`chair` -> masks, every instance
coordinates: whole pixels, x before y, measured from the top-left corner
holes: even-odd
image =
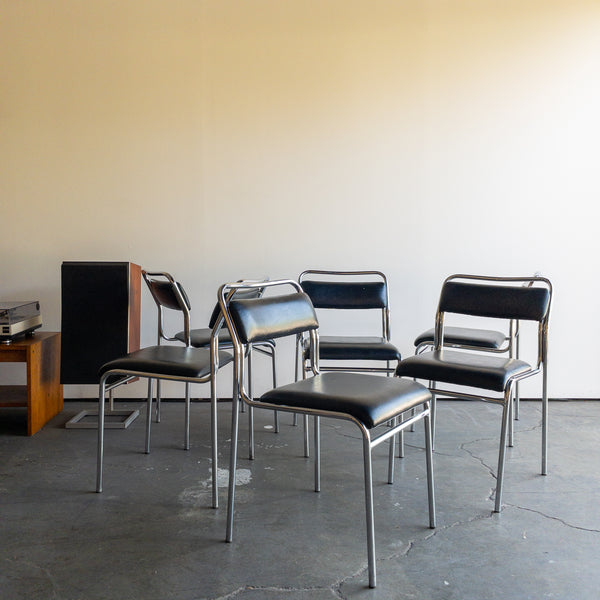
[[[511,358],[520,358],[520,331],[519,320],[509,324],[506,332],[486,329],[479,329],[468,327],[458,327],[446,326],[444,332],[444,346],[454,348],[479,351],[486,351],[494,353],[508,353]],[[417,336],[414,341],[416,355],[428,349],[433,349],[435,345],[435,328],[431,328]],[[519,420],[519,386],[517,381],[514,392],[514,419]],[[432,419],[432,426],[433,438],[435,442],[435,419]],[[435,402],[432,406],[432,417],[435,412]],[[529,281],[523,285],[531,286],[533,282]],[[533,277],[539,277],[540,273],[536,272]]]
[[[219,302],[233,340],[235,380],[241,399],[249,405],[314,417],[315,471],[315,491],[320,491],[320,416],[352,421],[362,434],[363,447],[369,577],[369,587],[376,587],[376,575],[371,453],[373,448],[385,440],[390,440],[388,471],[388,482],[393,483],[394,449],[395,435],[415,421],[423,419],[425,428],[429,515],[429,527],[435,527],[434,491],[429,410],[430,394],[426,388],[413,381],[352,372],[331,372],[320,374],[318,366],[318,322],[311,300],[298,283],[290,280],[262,283],[267,289],[291,287],[291,292],[251,299],[238,299],[232,294],[239,289],[253,284],[230,284],[220,287]],[[267,339],[302,335],[306,333],[309,337],[309,360],[313,376],[270,390],[257,399],[252,398],[245,387],[244,368],[245,348],[249,345]],[[231,542],[233,537],[233,526],[239,413],[238,402],[233,402],[226,541]],[[423,409],[407,421],[398,418],[410,412],[415,406]]]
[[[386,275],[378,271],[344,271],[306,270],[300,274],[298,281],[311,300],[319,316],[326,310],[331,321],[335,311],[343,311],[354,316],[364,316],[366,321],[367,314],[363,311],[371,312],[375,310],[381,312],[381,329],[369,336],[349,334],[320,336],[319,349],[319,363],[321,372],[334,371],[373,372],[392,375],[401,356],[399,350],[391,342],[389,295]],[[296,370],[301,363],[302,376],[310,371],[307,340],[298,339],[296,362]],[[309,456],[308,428],[305,420],[304,426],[305,446],[305,456]],[[399,448],[402,456],[404,444],[401,436]],[[375,366],[382,361],[386,366]],[[347,364],[340,365],[341,360]]]
[[[97,457],[97,481],[96,492],[102,492],[103,482],[104,424],[104,407],[106,393],[121,385],[138,378],[148,378],[145,452],[150,453],[150,438],[153,391],[153,379],[185,382],[185,448],[189,450],[190,398],[190,383],[211,383],[211,426],[213,507],[218,507],[217,464],[217,419],[216,374],[219,368],[232,361],[231,353],[219,351],[216,337],[218,327],[213,334],[210,348],[192,348],[190,341],[190,317],[189,304],[182,287],[167,274],[162,274],[166,281],[152,281],[153,298],[157,299],[161,307],[159,321],[159,337],[162,333],[162,307],[183,312],[185,338],[187,342],[185,346],[161,345],[150,346],[105,363],[100,370],[98,442]],[[147,274],[143,274],[148,284]]]
[[[389,298],[387,280],[384,274],[378,271],[338,271],[306,270],[300,275],[298,280],[304,291],[309,297],[318,313],[322,310],[362,311],[377,310],[381,311],[381,330],[370,336],[352,335],[321,336],[319,346],[320,371],[380,372],[392,375],[396,365],[390,366],[392,362],[397,363],[401,358],[399,350],[391,343]],[[307,358],[308,351],[305,347],[303,359],[304,369],[308,371]],[[363,364],[370,361],[387,363],[383,367]],[[350,361],[350,365],[342,366],[330,364],[334,361]]]
[[[190,320],[191,305],[188,297],[180,283],[174,281],[173,277],[169,273],[142,271],[142,275],[157,306],[158,312],[158,320],[157,343],[161,345],[161,341],[178,341],[196,348],[210,348],[212,333],[222,315],[218,303],[214,307],[207,327],[198,329],[182,330],[172,336],[166,334],[164,324],[164,314],[163,309],[167,308],[182,311],[185,319]],[[252,349],[271,358],[273,386],[276,387],[276,366],[275,343],[271,339],[248,348],[248,367],[249,386],[252,390]],[[249,457],[254,459],[254,437],[253,414],[249,409]],[[219,332],[219,348],[224,349],[230,349],[232,345],[227,329],[221,328]],[[157,380],[157,386],[155,416],[156,422],[160,422],[161,414],[161,393],[160,380]],[[172,285],[176,285],[180,292],[183,303],[174,302],[169,293]],[[263,289],[259,287],[244,293],[250,297],[259,297]],[[274,429],[277,434],[279,430],[278,413],[274,413]],[[189,435],[186,441],[186,449],[189,449]],[[165,295],[170,301],[165,305]]]
[[[542,475],[547,474],[547,435],[548,413],[547,380],[547,356],[548,350],[547,335],[552,293],[551,283],[543,277],[490,277],[458,274],[448,277],[443,284],[436,315],[434,349],[402,360],[395,371],[398,376],[428,380],[433,394],[432,411],[436,396],[476,399],[502,404],[503,410],[496,487],[495,512],[500,512],[501,504],[506,445],[512,446],[512,397],[516,384],[525,379],[542,373]],[[511,333],[509,337],[513,340],[515,323],[521,320],[537,322],[537,360],[533,365],[519,358],[494,356],[487,352],[476,352],[459,348],[448,349],[445,345],[446,331],[444,324],[445,315],[450,313],[475,317],[499,319],[511,322]],[[487,394],[483,395],[461,391],[465,387],[486,390]],[[439,389],[437,383],[450,384],[451,389]]]

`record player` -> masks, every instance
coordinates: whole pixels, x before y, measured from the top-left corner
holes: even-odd
[[[0,302],[0,341],[3,343],[9,343],[18,337],[30,334],[36,329],[42,326],[42,321],[39,301],[31,301],[29,302],[19,301],[13,302]]]

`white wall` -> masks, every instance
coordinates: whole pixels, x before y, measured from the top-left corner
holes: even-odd
[[[186,286],[194,303],[195,325],[204,325],[222,281],[263,275],[296,277],[303,268],[375,268],[385,271],[391,281],[393,340],[408,354],[415,334],[432,324],[440,283],[452,271],[512,275],[541,272],[553,281],[556,292],[551,325],[550,390],[552,397],[600,397],[596,351],[576,342],[598,338],[600,326],[590,326],[600,295],[596,217],[599,196],[598,157],[600,153],[600,4],[595,0],[130,0],[123,2],[104,0],[0,0],[0,196],[2,223],[0,274],[0,300],[41,299],[45,329],[60,329],[60,265],[63,260],[131,260],[146,268],[172,271]],[[155,316],[144,293],[143,343],[153,343]],[[67,388],[66,396],[92,396],[96,390]],[[9,379],[16,372],[4,364],[1,373]]]

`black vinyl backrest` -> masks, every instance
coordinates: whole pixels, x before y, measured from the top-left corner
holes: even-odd
[[[547,288],[535,287],[489,285],[448,281],[443,285],[438,308],[439,312],[446,312],[483,317],[540,321],[546,317],[550,302],[550,292]]]
[[[338,282],[305,280],[301,282],[302,289],[310,298],[315,308],[322,309],[383,309],[387,307],[387,299],[386,286],[384,282]]]
[[[232,299],[229,303],[229,312],[236,331],[242,344],[253,343],[300,333],[306,331],[318,329],[318,321],[312,304],[309,297],[303,292],[272,297],[249,299]]]
[[[235,290],[234,297],[237,299],[250,299],[257,298],[261,296],[263,292],[263,288],[252,288],[248,289]],[[221,310],[218,301],[212,312],[209,322],[208,327],[212,329],[216,325],[217,321],[221,315]]]
[[[183,309],[180,304],[174,285],[177,287],[185,303],[188,310],[192,309],[186,293],[182,286],[177,281],[173,284],[167,281],[160,281],[153,279],[148,279],[147,282],[150,290],[156,302],[166,308],[181,311]]]

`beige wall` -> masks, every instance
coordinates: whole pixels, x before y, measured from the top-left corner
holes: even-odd
[[[551,278],[557,290],[552,320],[550,391],[554,397],[600,397],[594,350],[574,350],[583,330],[588,340],[600,336],[600,326],[588,326],[599,301],[597,215],[600,147],[600,4],[595,0],[104,0],[0,0],[0,196],[2,223],[0,274],[0,300],[41,299],[46,330],[60,328],[60,265],[63,260],[130,260],[150,269],[170,270],[185,284],[193,300],[196,326],[205,324],[218,284],[226,280],[264,275],[296,277],[303,268],[377,268],[386,272],[391,280],[393,337],[404,353],[411,353],[413,336],[432,323],[440,282],[453,271],[518,275],[539,271]],[[144,298],[144,344],[153,341],[154,315],[146,294]],[[67,390],[68,395],[91,395],[88,390]]]

